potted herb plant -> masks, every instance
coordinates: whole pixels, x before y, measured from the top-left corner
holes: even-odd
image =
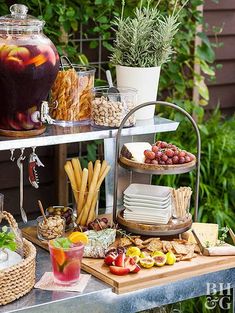
[[[173,39],[179,28],[179,17],[182,7],[177,9],[178,5],[176,0],[173,11],[170,15],[163,14],[158,8],[159,0],[157,5],[152,6],[152,0],[148,0],[145,6],[142,0],[139,7],[135,8],[133,17],[124,17],[124,13],[125,1],[122,2],[122,10],[121,17],[116,18],[113,23],[116,37],[114,43],[113,51],[110,62],[116,66],[117,84],[118,87],[124,86],[136,88],[138,91],[138,104],[150,101],[155,101],[157,97],[158,84],[160,75],[161,65],[169,61],[173,52],[172,43]],[[136,112],[136,119],[138,120],[153,118],[154,114],[154,106],[149,106]]]

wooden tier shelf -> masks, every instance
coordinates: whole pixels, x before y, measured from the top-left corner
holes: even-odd
[[[127,220],[123,217],[123,211],[125,210],[122,210],[117,213],[117,221],[118,223],[121,227],[129,232],[136,234],[151,236],[168,236],[177,235],[182,233],[190,229],[192,224],[192,218],[191,214],[182,219],[177,219],[171,218],[168,224],[146,224],[133,221]]]
[[[130,160],[126,158],[121,155],[118,162],[120,166],[129,170],[140,173],[147,174],[165,175],[174,174],[181,174],[189,172],[195,169],[196,167],[196,157],[193,161],[186,163],[182,164],[166,165],[156,165],[141,163]]]

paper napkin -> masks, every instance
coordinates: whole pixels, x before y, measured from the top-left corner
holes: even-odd
[[[53,273],[51,272],[45,272],[44,274],[39,281],[35,284],[34,288],[42,289],[42,290],[61,291],[68,291],[79,292],[83,292],[86,287],[91,275],[84,274],[80,274],[80,276],[79,281],[75,284],[71,286],[67,286],[59,285],[55,284],[54,279]]]

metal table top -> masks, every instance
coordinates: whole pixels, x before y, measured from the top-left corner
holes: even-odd
[[[171,282],[162,286],[158,286],[139,290],[120,295],[113,293],[111,287],[92,276],[83,294],[72,292],[57,292],[45,291],[37,289],[33,289],[29,294],[10,304],[0,307],[0,313],[20,312],[23,313],[60,313],[73,312],[86,313],[90,312],[103,313],[123,313],[127,312],[130,313],[148,309],[182,301],[187,299],[196,297],[207,294],[207,283],[214,283],[218,289],[224,283],[224,289],[231,288],[235,288],[235,268],[231,269],[225,270],[171,283]],[[43,273],[50,270],[50,262],[48,252],[40,248],[37,248],[37,280],[39,280]],[[226,284],[230,284],[226,288]]]

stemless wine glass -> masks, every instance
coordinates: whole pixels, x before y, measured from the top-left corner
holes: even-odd
[[[84,251],[84,246],[81,242],[77,243],[68,248],[57,247],[55,244],[55,239],[49,241],[49,247],[50,255],[54,277],[54,280],[56,284],[69,286],[70,285],[76,284],[79,279],[80,275],[81,267],[81,263]]]

